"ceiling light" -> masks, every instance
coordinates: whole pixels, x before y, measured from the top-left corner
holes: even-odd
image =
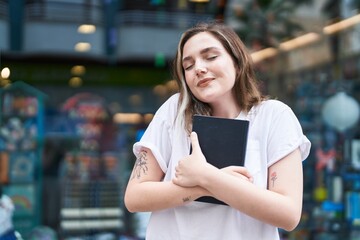
[[[81,52],[85,52],[90,51],[91,47],[91,44],[86,42],[80,42],[76,44],[75,47],[75,51]]]
[[[80,25],[78,28],[78,33],[87,34],[91,34],[95,32],[96,31],[96,27],[95,25],[87,24],[82,24],[84,25]]]
[[[72,77],[69,81],[69,86],[74,87],[80,87],[82,84],[82,79],[79,77]]]
[[[114,122],[118,123],[119,124],[137,124],[141,123],[143,119],[141,115],[142,114],[136,113],[116,113],[113,118]]]
[[[86,68],[84,66],[80,65],[76,65],[72,67],[71,70],[71,74],[74,75],[78,76],[83,75],[85,74],[86,70]]]
[[[207,3],[211,0],[189,0],[190,2],[201,3]]]
[[[10,74],[10,69],[7,67],[6,67],[2,69],[1,72],[1,78],[5,79],[9,78]]]

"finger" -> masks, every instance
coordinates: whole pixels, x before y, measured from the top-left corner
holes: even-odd
[[[192,149],[192,153],[202,152],[201,151],[201,149],[199,144],[198,137],[196,132],[191,132],[190,139],[191,139]]]
[[[175,185],[179,185],[177,178],[178,177],[176,177],[172,179],[172,181]]]

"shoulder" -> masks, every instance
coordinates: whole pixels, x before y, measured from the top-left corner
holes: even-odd
[[[273,109],[278,110],[289,109],[290,107],[288,105],[281,101],[274,99],[269,99],[264,101],[259,105],[261,105],[266,109]]]
[[[252,108],[248,114],[248,117],[247,117],[250,121],[254,121],[255,119],[266,120],[269,122],[272,122],[285,117],[293,116],[294,114],[292,110],[288,105],[281,101],[273,99],[269,99],[263,101],[257,105]]]
[[[281,101],[273,99],[268,99],[270,100],[265,100],[263,101],[253,109],[252,108],[252,112],[253,110],[259,113],[267,114],[275,114],[275,115],[285,111],[292,111],[290,107],[288,105]]]
[[[168,121],[173,121],[173,119],[175,119],[177,112],[179,98],[179,94],[177,93],[168,98],[159,108],[156,112],[155,115],[155,116],[158,120],[158,118]]]
[[[163,103],[159,109],[159,110],[162,109],[167,109],[165,110],[177,108],[179,100],[179,93],[176,93],[171,96]]]
[[[175,104],[177,107],[178,101],[179,103],[179,98],[180,94],[178,93],[176,93],[174,94],[168,98],[169,99],[165,102],[168,102],[170,104]]]

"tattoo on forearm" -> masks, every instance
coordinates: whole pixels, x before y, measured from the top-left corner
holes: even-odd
[[[271,175],[272,186],[274,187],[275,181],[277,178],[277,173],[275,172],[274,171]]]
[[[187,202],[191,201],[191,197],[189,196],[185,197],[183,199],[184,204],[186,202]]]
[[[138,179],[140,178],[142,174],[144,174],[146,175],[148,171],[147,160],[147,152],[146,150],[142,150],[136,160],[134,168],[131,179],[134,179],[135,177]]]

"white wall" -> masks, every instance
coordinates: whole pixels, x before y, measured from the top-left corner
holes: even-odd
[[[182,31],[181,29],[152,28],[148,27],[141,27],[137,26],[127,27],[123,26],[118,32],[118,42],[117,57],[121,58],[154,57],[158,53],[162,53],[166,57],[174,58],[176,51],[178,42],[180,38]]]
[[[73,47],[79,42],[87,42],[91,44],[91,50],[86,54],[95,55],[104,55],[104,42],[103,29],[97,28],[95,33],[91,34],[81,34],[77,32],[78,25],[71,23],[72,24],[62,23],[31,22],[25,24],[24,43],[24,53],[40,53],[44,52],[49,53],[66,53],[72,54],[76,53]]]
[[[74,49],[75,44],[79,42],[89,42],[92,46],[91,50],[84,54],[101,57],[106,56],[105,47],[105,42],[104,29],[97,27],[96,32],[92,34],[81,34],[77,32],[78,25],[73,23],[39,22],[26,22],[24,28],[23,53],[41,53],[54,54],[58,53],[65,54],[77,54]],[[147,27],[131,26],[123,26],[117,30],[117,40],[116,58],[120,59],[131,58],[153,58],[158,52],[169,58],[174,58],[178,42],[183,31],[182,29],[174,29]],[[1,33],[0,40],[3,36]]]

